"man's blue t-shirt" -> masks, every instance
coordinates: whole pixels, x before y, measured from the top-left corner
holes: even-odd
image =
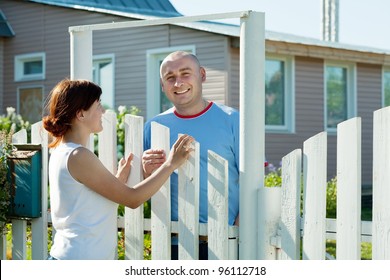
[[[196,141],[200,143],[200,195],[199,208],[200,206],[199,218],[200,222],[207,223],[208,211],[207,188],[207,176],[208,172],[207,165],[207,154],[210,149],[228,161],[229,179],[229,224],[233,225],[239,211],[239,114],[237,110],[229,107],[211,102],[205,110],[194,116],[181,116],[172,108],[154,117],[145,124],[144,135],[144,150],[150,149],[151,145],[151,122],[156,122],[170,128],[170,145],[172,146],[176,141],[179,134],[187,134],[192,136]],[[178,177],[176,172],[171,175],[171,217],[173,221],[178,221]]]

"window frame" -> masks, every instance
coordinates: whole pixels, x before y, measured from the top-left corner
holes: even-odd
[[[390,104],[386,105],[385,102],[385,78],[384,80],[385,73],[389,73],[390,76],[390,67],[383,67],[382,70],[382,89],[381,98],[382,98],[381,102],[381,106],[384,107],[390,106]]]
[[[295,69],[295,60],[293,56],[283,55],[266,54],[266,60],[276,60],[283,61],[285,66],[284,81],[285,86],[284,99],[284,114],[285,116],[284,125],[269,125],[265,124],[265,131],[268,133],[295,133],[295,81],[294,77]]]
[[[160,108],[161,104],[160,95],[161,86],[160,81],[160,73],[159,75],[160,66],[159,62],[172,52],[181,50],[189,52],[196,55],[196,45],[182,45],[180,46],[175,46],[164,48],[148,49],[146,55],[147,72],[146,89],[146,103],[147,115],[146,113],[147,120],[151,118],[160,113]]]
[[[112,108],[110,109],[115,109],[115,54],[111,53],[112,54],[105,54],[93,55],[92,66],[93,71],[95,67],[96,64],[99,63],[110,60],[112,64],[112,90],[112,94],[109,106],[110,105],[112,104]],[[93,74],[92,72],[92,76],[93,78]],[[95,79],[94,82],[96,82]],[[103,91],[103,93],[102,96],[104,93]]]
[[[14,58],[14,81],[16,82],[23,81],[45,80],[46,66],[46,56],[44,52],[38,52],[36,53],[32,53],[17,55]],[[25,63],[29,62],[33,62],[36,61],[42,61],[42,73],[36,74],[24,74],[25,64]]]
[[[327,73],[327,67],[338,67],[347,69],[347,82],[346,80],[347,88],[347,117],[345,121],[356,116],[357,108],[357,104],[356,81],[357,83],[356,74],[356,64],[352,63],[337,61],[325,61],[324,64],[324,97],[323,95],[324,101],[324,130],[332,135],[337,134],[337,124],[335,128],[330,128],[327,126],[328,122],[327,112],[328,108],[327,103],[327,81],[326,77]]]

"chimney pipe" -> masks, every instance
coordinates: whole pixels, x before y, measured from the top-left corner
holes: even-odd
[[[322,38],[325,42],[326,41],[338,42],[339,38],[339,0],[322,0],[323,4],[323,8],[322,31]]]

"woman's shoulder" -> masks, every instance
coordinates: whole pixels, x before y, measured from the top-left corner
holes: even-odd
[[[91,158],[95,158],[96,156],[94,153],[87,148],[80,145],[78,146],[74,146],[70,153],[70,157],[76,157],[80,159],[81,160],[88,160]]]
[[[74,143],[70,142],[65,142],[67,143],[62,143],[55,148],[53,154],[62,155],[60,154],[67,156],[71,161],[75,161],[82,162],[88,161],[95,157],[97,158],[95,154],[87,148],[79,144]]]

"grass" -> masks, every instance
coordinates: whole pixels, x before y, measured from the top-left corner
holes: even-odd
[[[362,242],[361,245],[361,259],[364,260],[371,260],[372,258],[372,244],[368,242]],[[336,241],[334,240],[327,240],[326,243],[326,252],[335,258],[336,258]],[[372,210],[371,206],[367,207],[363,207],[361,213],[361,220],[364,221],[372,221]]]
[[[372,244],[367,242],[362,242],[361,245],[361,260],[371,260],[372,258]],[[327,240],[326,243],[326,252],[335,258],[336,258],[336,241],[334,240]]]

